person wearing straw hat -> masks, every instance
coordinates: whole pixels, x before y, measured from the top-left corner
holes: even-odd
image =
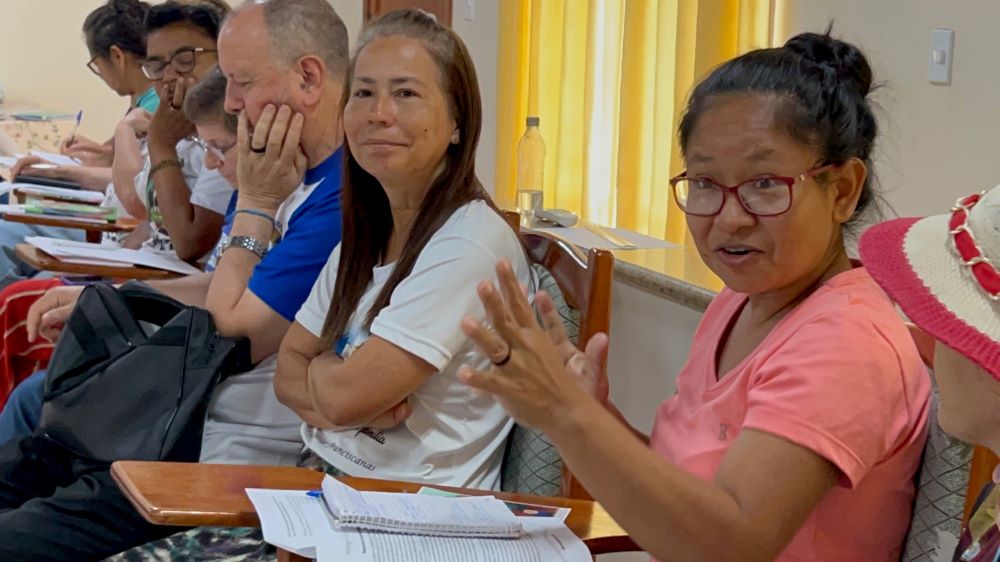
[[[902,218],[883,223],[869,229],[860,240],[860,258],[872,277],[883,288],[915,325],[935,339],[933,365],[940,396],[939,423],[946,432],[966,441],[984,446],[1000,454],[1000,270],[1000,185],[990,190],[959,199],[949,213],[923,218]],[[997,518],[1000,501],[1000,488],[993,483],[982,493],[960,541],[954,559],[965,561],[996,561],[1000,556],[1000,529]],[[999,470],[993,481],[1000,480]]]

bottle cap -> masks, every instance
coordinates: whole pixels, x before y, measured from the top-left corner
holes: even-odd
[[[530,127],[533,126],[539,126],[540,119],[536,116],[529,116],[526,120],[526,125]]]

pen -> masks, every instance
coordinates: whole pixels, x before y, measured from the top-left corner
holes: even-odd
[[[306,492],[306,495],[310,497],[317,498],[321,498],[323,494],[321,490],[311,490]]]
[[[69,142],[68,146],[72,146],[76,142],[76,138],[82,119],[82,109],[77,113],[75,126]]]

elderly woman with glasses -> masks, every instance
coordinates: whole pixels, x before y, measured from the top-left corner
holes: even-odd
[[[916,471],[926,436],[930,382],[915,345],[887,297],[864,269],[853,268],[844,245],[845,232],[874,199],[869,172],[878,127],[867,99],[873,77],[865,56],[855,47],[826,35],[804,34],[790,39],[783,47],[753,51],[721,65],[694,89],[678,134],[687,171],[670,182],[700,256],[727,285],[704,313],[686,365],[676,380],[677,393],[659,406],[650,438],[630,426],[609,402],[603,363],[609,340],[599,334],[580,353],[567,341],[549,298],[537,295],[544,326],[539,325],[507,263],[498,263],[499,288],[483,282],[478,290],[493,327],[469,318],[461,325],[495,364],[484,372],[465,367],[459,376],[473,387],[497,396],[517,420],[545,431],[581,482],[642,547],[660,559],[729,561],[896,561],[909,523]]]

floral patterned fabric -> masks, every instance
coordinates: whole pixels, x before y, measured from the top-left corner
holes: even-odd
[[[38,150],[48,152],[58,153],[62,139],[71,135],[75,126],[75,120],[71,119],[47,121],[24,121],[9,119],[0,120],[0,136],[7,136],[13,143],[18,153],[27,153],[31,150]]]

